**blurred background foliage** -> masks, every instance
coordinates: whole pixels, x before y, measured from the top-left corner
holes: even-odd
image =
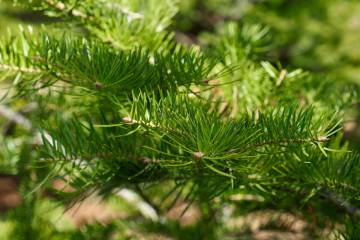
[[[210,40],[203,37],[205,32],[212,32],[218,29],[224,32],[224,24],[230,21],[240,23],[240,26],[251,24],[269,28],[268,45],[258,49],[257,55],[260,59],[267,60],[284,68],[300,68],[306,71],[310,71],[313,79],[311,84],[326,85],[333,86],[325,89],[319,96],[330,101],[338,101],[337,97],[331,100],[332,97],[346,92],[345,89],[352,88],[357,92],[360,85],[360,2],[355,0],[266,0],[185,0],[180,2],[180,11],[173,26],[179,31],[179,39],[183,40],[181,33],[185,32],[187,36],[186,40],[192,43],[205,44]],[[353,147],[358,148],[360,141],[360,134],[357,106],[347,111],[347,123],[344,127],[346,137],[350,138]]]
[[[341,239],[341,233],[333,231],[333,226],[328,217],[337,218],[337,210],[328,206],[326,202],[319,201],[304,207],[298,197],[283,196],[283,201],[265,201],[260,195],[235,195],[226,199],[217,199],[210,205],[188,205],[180,200],[172,209],[162,210],[167,220],[152,221],[148,211],[143,210],[144,205],[154,202],[153,208],[163,200],[156,196],[145,203],[127,192],[120,192],[121,197],[109,196],[103,200],[92,195],[80,205],[70,205],[59,195],[59,191],[71,194],[71,188],[65,185],[62,178],[44,186],[42,192],[32,191],[51,169],[39,169],[31,161],[35,158],[34,151],[22,145],[33,138],[26,129],[17,129],[16,134],[8,138],[6,132],[0,136],[0,211],[0,239],[7,239],[267,239]],[[251,101],[238,103],[246,107],[260,106],[263,95],[268,93],[271,101],[271,78],[266,70],[279,72],[283,69],[293,69],[300,68],[311,73],[311,84],[317,84],[322,87],[320,92],[314,93],[314,98],[320,98],[331,106],[331,102],[341,101],[336,95],[354,90],[353,95],[343,97],[352,99],[351,106],[344,106],[346,122],[344,126],[344,133],[353,148],[359,148],[360,136],[357,88],[360,86],[360,2],[355,0],[180,0],[179,11],[169,28],[175,31],[176,40],[185,45],[199,45],[211,54],[217,55],[216,46],[235,44],[234,48],[242,50],[223,58],[224,63],[242,63],[238,75],[250,72],[243,69],[254,69],[250,78],[263,83],[264,89],[253,89],[259,85],[245,81],[241,87],[258,94]],[[30,23],[34,32],[41,31],[42,26],[49,24],[67,24],[61,17],[51,18],[39,12],[35,13],[6,1],[0,1],[0,36],[10,31],[21,32]],[[10,103],[13,108],[30,119],[38,119],[47,116],[47,112],[33,114],[27,98]],[[149,190],[152,196],[165,192],[173,187],[169,185]],[[261,68],[252,61],[265,60],[277,67],[276,71],[265,63]],[[74,33],[87,34],[87,30],[75,25],[70,25]],[[5,120],[0,118],[0,125],[3,131],[10,131],[11,127]],[[222,34],[231,37],[234,41],[222,42],[215,37]],[[306,79],[303,71],[293,73],[291,79]],[[225,97],[232,97],[235,90],[224,87]],[[307,86],[308,82],[305,80],[300,90],[287,86],[294,91],[308,91]],[[59,96],[54,104],[66,108],[65,101]],[[358,226],[351,226],[355,235],[347,238],[357,240]],[[300,212],[293,209],[296,202],[307,210]],[[313,213],[326,208],[327,216],[318,216]],[[26,160],[34,167],[22,169]],[[185,197],[191,186],[186,186],[182,193]],[[5,94],[7,90],[1,89],[1,95]],[[225,216],[231,215],[237,216],[230,219]],[[177,202],[178,198],[174,197],[171,201]],[[341,219],[343,223],[352,219]],[[335,226],[342,230],[346,226]],[[256,38],[263,39],[257,44]],[[19,183],[18,175],[23,179]],[[282,212],[277,209],[289,210]]]
[[[355,0],[344,1],[340,0],[319,0],[315,1],[307,0],[237,0],[222,0],[211,0],[207,1],[197,0],[184,0],[180,5],[182,10],[178,16],[176,24],[176,29],[196,35],[205,30],[213,29],[225,20],[232,20],[244,23],[251,23],[260,24],[271,28],[272,42],[272,50],[266,53],[269,60],[279,61],[285,66],[294,66],[322,73],[330,73],[336,78],[340,78],[346,81],[360,82],[358,69],[360,57],[359,41],[360,31],[360,3]]]

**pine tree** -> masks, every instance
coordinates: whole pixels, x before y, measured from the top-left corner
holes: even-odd
[[[294,231],[296,223],[303,223],[300,235],[307,238],[346,239],[359,239],[359,190],[360,156],[343,138],[342,126],[358,99],[358,86],[350,81],[336,81],[330,76],[282,65],[268,57],[279,42],[270,23],[259,23],[247,15],[241,22],[231,16],[224,17],[214,26],[202,27],[195,41],[179,41],[182,35],[173,29],[184,27],[192,19],[180,14],[196,12],[197,7],[207,5],[201,1],[141,0],[81,1],[73,0],[19,1],[3,2],[9,12],[34,14],[43,24],[35,24],[2,30],[0,45],[0,77],[5,88],[0,107],[2,127],[0,161],[1,172],[15,180],[22,198],[21,204],[9,212],[0,227],[8,239],[149,239],[153,238],[198,239],[252,239],[255,227],[245,221],[254,221],[258,212],[265,210],[259,218],[269,218],[264,227]],[[126,212],[127,218],[112,217],[107,224],[86,224],[79,230],[58,219],[65,210],[94,197],[99,197],[116,209]],[[183,226],[181,219],[191,210],[200,212],[191,225]],[[207,7],[222,6],[216,14],[225,14],[234,3],[221,4],[217,1],[209,1]],[[175,220],[168,215],[172,211],[179,211]],[[63,187],[54,187],[54,182],[61,182]],[[185,11],[186,3],[191,11]]]

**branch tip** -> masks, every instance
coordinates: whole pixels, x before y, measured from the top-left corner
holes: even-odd
[[[130,124],[134,123],[132,119],[129,117],[123,117],[122,120],[124,123]]]
[[[95,82],[95,87],[98,91],[99,90],[103,88],[103,85],[99,82]]]
[[[204,154],[205,153],[199,152],[194,152],[193,155],[196,160],[201,160],[203,158]]]
[[[321,142],[325,142],[329,140],[329,138],[325,136],[321,136],[317,138],[316,141]]]

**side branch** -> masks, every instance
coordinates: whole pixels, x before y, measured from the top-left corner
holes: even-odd
[[[11,65],[3,64],[0,63],[0,71],[10,71],[19,72],[17,71],[28,73],[32,73],[34,74],[43,72],[39,69],[34,68],[20,67]]]
[[[319,194],[332,203],[339,208],[342,209],[347,212],[350,216],[355,217],[359,217],[360,215],[360,208],[352,204],[339,195],[326,189],[327,188],[321,188]]]
[[[251,149],[252,149],[267,145],[271,145],[290,144],[294,143],[298,144],[311,143],[327,142],[329,140],[327,137],[321,136],[319,137],[312,138],[298,139],[287,139],[273,140],[261,142],[256,144],[250,145],[244,149],[243,148],[243,152],[245,152]]]

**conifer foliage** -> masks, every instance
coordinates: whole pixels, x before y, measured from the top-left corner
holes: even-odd
[[[291,235],[300,239],[359,239],[360,209],[360,156],[355,148],[350,147],[343,135],[344,122],[353,115],[358,98],[358,88],[355,82],[335,78],[330,74],[302,70],[273,57],[281,41],[275,34],[273,23],[258,22],[250,16],[254,12],[261,14],[266,4],[248,1],[244,5],[229,1],[225,4],[221,1],[129,0],[68,0],[18,1],[0,3],[9,18],[32,15],[42,24],[27,22],[16,27],[0,29],[0,73],[1,85],[0,122],[2,127],[0,156],[0,195],[9,178],[14,183],[12,199],[4,189],[4,200],[0,199],[0,209],[7,213],[0,222],[0,234],[5,239],[261,239],[261,234],[269,239],[285,239]],[[87,202],[100,198],[99,210],[94,214],[95,222],[87,218],[82,222],[68,212],[77,206],[85,206],[85,211]],[[250,9],[248,15],[242,10],[242,18],[236,18],[229,8]],[[275,14],[279,5],[269,2],[271,14]],[[195,17],[199,14],[205,18],[200,25]],[[111,213],[101,218],[109,207]]]

